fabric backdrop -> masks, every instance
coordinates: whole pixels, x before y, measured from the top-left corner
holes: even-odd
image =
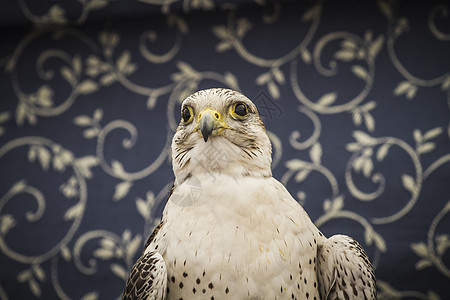
[[[180,117],[180,103],[189,94],[207,87],[227,87],[241,91],[257,104],[273,144],[273,173],[305,208],[317,226],[327,235],[342,233],[356,238],[364,246],[376,269],[379,299],[450,299],[450,6],[443,1],[334,1],[92,0],[19,0],[4,2],[0,14],[0,90],[0,299],[115,299],[120,298],[129,270],[141,252],[145,241],[160,218],[173,177],[170,159],[170,142]]]

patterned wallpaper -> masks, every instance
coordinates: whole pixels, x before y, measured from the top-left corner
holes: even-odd
[[[186,96],[200,89],[211,87],[227,87],[241,91],[255,102],[266,124],[273,146],[273,173],[305,208],[317,226],[327,235],[341,233],[353,236],[364,246],[376,269],[379,299],[450,299],[450,55],[450,6],[443,1],[324,1],[102,0],[40,1],[20,0],[8,3],[0,13],[0,85],[2,97],[0,103],[0,299],[120,299],[128,273],[160,216],[172,181],[169,145],[180,116],[179,105]]]

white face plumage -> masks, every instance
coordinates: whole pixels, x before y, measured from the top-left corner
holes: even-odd
[[[240,93],[232,90],[217,88],[199,91],[190,96],[183,101],[181,109],[181,120],[172,142],[172,155],[174,172],[176,176],[181,172],[188,174],[198,174],[198,172],[218,172],[222,174],[253,176],[271,176],[271,145],[255,105],[246,97]]]

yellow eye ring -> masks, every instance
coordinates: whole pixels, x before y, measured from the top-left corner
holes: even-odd
[[[186,106],[182,108],[181,114],[182,120],[184,124],[188,124],[188,123],[192,122],[194,114],[192,108],[190,106]]]
[[[230,107],[230,114],[234,117],[239,118],[243,118],[247,116],[248,114],[248,108],[246,104],[241,102],[234,104]]]

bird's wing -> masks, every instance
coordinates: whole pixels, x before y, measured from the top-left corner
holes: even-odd
[[[365,252],[358,242],[348,236],[342,235],[335,235],[324,241],[324,244],[319,245],[317,255],[318,261],[317,265],[318,269],[317,273],[319,285],[319,291],[322,299],[376,299],[376,283],[373,268]]]
[[[125,300],[163,300],[166,298],[167,278],[167,272],[165,263],[163,257],[158,252],[150,251],[140,257],[133,267],[126,284],[122,299]]]

